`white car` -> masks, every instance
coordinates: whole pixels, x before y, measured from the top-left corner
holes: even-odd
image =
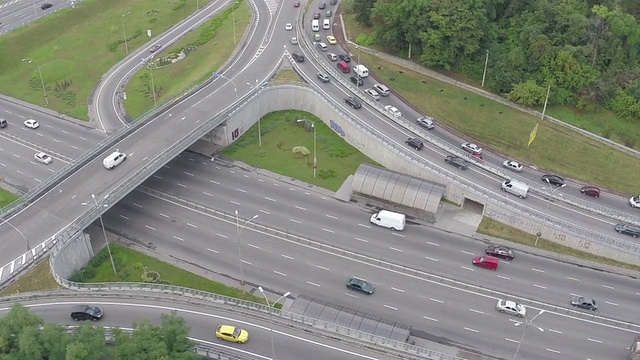
[[[520,172],[524,171],[523,170],[523,166],[517,162],[510,160],[505,160],[503,163],[503,167],[513,171]]]
[[[51,163],[53,159],[50,156],[43,152],[39,152],[34,155],[34,159],[39,162],[47,165]]]
[[[526,316],[526,308],[522,305],[510,300],[498,300],[496,306],[496,310],[502,313],[506,313],[508,314],[517,316],[522,318]]]
[[[482,153],[482,149],[477,145],[473,143],[463,143],[461,146],[462,149],[470,153],[475,154],[480,154]]]
[[[371,88],[365,90],[365,93],[369,96],[374,100],[376,100],[376,101],[380,99],[380,97],[379,93],[375,90]]]
[[[125,160],[126,160],[126,154],[121,152],[118,151],[120,150],[116,150],[103,160],[103,166],[107,169],[112,169],[121,163]]]
[[[400,117],[401,115],[401,113],[397,108],[390,105],[386,105],[388,106],[385,106],[385,110],[391,115],[395,117]]]
[[[31,119],[24,121],[24,124],[27,128],[36,129],[39,127],[39,123],[36,121],[32,119]]]
[[[632,197],[629,199],[629,203],[632,208],[640,208],[640,195]]]
[[[285,28],[286,31],[289,31],[293,29],[292,24],[290,23],[286,23]]]
[[[299,42],[298,41],[297,37],[291,37],[290,42],[293,45],[298,45]]]

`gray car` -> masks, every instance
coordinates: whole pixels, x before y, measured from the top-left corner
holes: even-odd
[[[445,158],[445,162],[447,163],[455,166],[462,170],[463,169],[467,169],[468,167],[468,162],[458,156],[450,155],[446,157]]]
[[[319,80],[320,78],[321,82],[326,83],[330,82],[330,78],[327,74],[319,72],[318,71],[317,76]]]
[[[432,130],[435,126],[434,120],[430,117],[426,116],[425,117],[421,117],[417,119],[417,123],[421,126],[429,130]]]

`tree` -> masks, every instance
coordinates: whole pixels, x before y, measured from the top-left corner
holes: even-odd
[[[180,354],[187,354],[195,356],[193,357],[180,357],[183,359],[189,358],[198,359],[197,355],[191,351],[196,343],[188,338],[190,328],[186,323],[184,319],[178,316],[174,310],[171,314],[163,314],[161,317],[161,326],[162,338],[168,351],[168,352],[173,360]]]
[[[32,328],[38,329],[44,324],[43,320],[36,316],[31,314],[27,309],[17,302],[11,308],[8,314],[4,317],[0,319],[0,354],[14,354],[19,352],[20,348],[19,340],[23,331]]]
[[[529,80],[525,82],[515,85],[512,90],[507,96],[508,99],[522,105],[527,106],[539,105],[543,103],[545,99],[547,89],[536,84],[535,80]]]
[[[362,25],[371,26],[371,13],[374,6],[377,0],[352,0],[347,5],[347,11],[355,15],[355,20]]]

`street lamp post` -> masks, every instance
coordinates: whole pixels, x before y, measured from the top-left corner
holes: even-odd
[[[314,178],[316,178],[317,172],[317,156],[316,150],[317,148],[316,143],[317,145],[316,138],[316,129],[315,124],[313,121],[306,119],[299,119],[295,122],[310,122],[313,129],[313,154],[314,152],[313,159],[313,174]]]
[[[484,69],[483,74],[481,87],[484,87],[487,70],[489,57],[489,50],[486,50],[486,56]]]
[[[32,62],[34,62],[36,64],[39,75],[41,82],[43,93],[46,105],[48,105],[48,99],[44,82],[40,66],[38,62],[35,59],[31,58],[24,58],[26,59],[22,59],[22,62],[26,61],[30,64]]]
[[[21,235],[25,241],[27,249],[27,251],[30,251],[31,249],[29,242],[25,235],[16,227],[9,222],[9,220],[6,220],[1,217],[0,216],[0,221],[3,221],[0,224],[1,225],[5,223],[9,225],[11,227]]]
[[[544,332],[544,329],[534,324],[533,323],[533,322],[536,318],[546,312],[544,311],[546,310],[539,310],[541,311],[530,320],[527,320],[526,315],[525,317],[525,321],[523,322],[517,322],[513,325],[517,326],[524,325],[524,330],[519,342],[516,350],[513,357],[513,360],[516,360],[520,347],[526,335],[527,330],[530,325],[533,326],[541,332]]]
[[[237,87],[233,79],[227,77],[219,73],[213,71],[212,76],[216,78],[221,78],[231,82],[234,88],[235,98],[236,96],[236,101],[238,100],[238,96]]]
[[[150,58],[148,65],[149,70],[150,72],[150,76],[152,84],[152,89],[154,104],[154,108],[157,107],[157,100],[155,86],[154,81],[152,68],[153,64],[153,59],[154,55],[153,54]]]
[[[238,45],[237,44],[236,34],[235,17],[235,11],[236,5],[240,2],[236,1],[235,1],[233,5],[232,16],[233,30],[234,46]]]
[[[274,302],[270,304],[270,303],[261,285],[258,289],[263,296],[266,302],[267,302],[267,306],[271,308],[269,312],[270,316],[269,318],[271,323],[272,323],[270,331],[271,337],[272,359],[273,360],[275,360],[275,350],[273,332],[273,325],[272,314],[275,309],[275,305],[281,300],[286,297],[290,295],[290,292],[286,292],[284,295],[279,298]]]
[[[240,270],[240,279],[242,290],[243,295],[245,291],[244,286],[245,283],[244,278],[242,260],[241,248],[240,237],[241,231],[252,221],[259,217],[257,214],[250,219],[245,221],[244,220],[244,225],[240,226],[239,215],[238,211],[235,209],[236,221],[237,243],[238,250],[238,254]]]
[[[125,24],[124,20],[125,16],[131,13],[131,11],[128,12],[122,15],[122,21],[123,35],[125,47],[126,54],[128,55],[128,48],[127,39],[126,35]]]
[[[117,275],[117,272],[108,240],[102,217],[102,214],[100,210],[100,206],[94,194],[91,194],[94,203],[95,209],[98,213],[101,225],[104,238],[114,273]],[[91,204],[82,202],[82,206],[91,206]],[[110,196],[107,194],[101,201],[101,202],[107,199]],[[103,204],[102,206],[107,208],[108,204]]]

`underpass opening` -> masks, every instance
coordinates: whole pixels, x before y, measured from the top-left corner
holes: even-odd
[[[462,207],[466,210],[475,214],[482,215],[484,214],[484,205],[478,202],[468,198],[465,198]]]

